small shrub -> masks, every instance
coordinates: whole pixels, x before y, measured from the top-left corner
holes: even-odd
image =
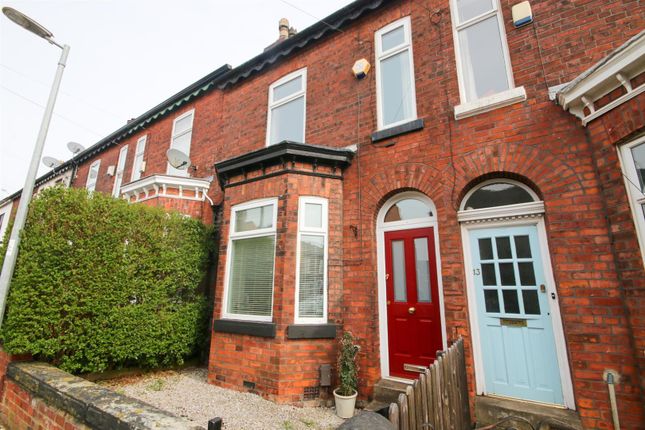
[[[338,367],[338,373],[340,384],[338,394],[342,396],[350,396],[357,392],[358,382],[358,366],[356,362],[356,356],[360,350],[360,346],[356,344],[356,340],[352,334],[346,331],[343,334],[339,344]]]
[[[47,189],[32,201],[26,225],[22,233],[18,260],[11,284],[6,315],[0,334],[6,350],[12,353],[29,353],[73,373],[101,371],[129,366],[155,367],[179,364],[202,347],[207,332],[208,308],[201,284],[208,266],[212,232],[200,222],[180,215],[138,204],[134,205],[99,193],[88,194],[84,189]]]
[[[162,391],[166,384],[164,380],[160,379],[155,379],[149,384],[148,384],[147,388],[152,391]]]

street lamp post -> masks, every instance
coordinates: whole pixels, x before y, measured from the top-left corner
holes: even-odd
[[[54,40],[52,33],[32,19],[11,7],[3,7],[2,12],[12,21],[56,46],[62,50],[54,80],[45,110],[25,182],[11,233],[7,244],[5,257],[0,275],[0,326],[2,325],[10,283],[12,278],[17,258],[21,231],[25,224],[28,208],[33,192],[38,167],[52,115],[55,102],[70,48],[68,45],[61,45]]]

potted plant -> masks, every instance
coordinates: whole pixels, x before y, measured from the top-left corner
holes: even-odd
[[[358,378],[358,366],[356,362],[356,356],[360,348],[356,343],[356,340],[352,334],[346,331],[342,336],[339,345],[338,364],[337,362],[340,386],[333,391],[335,399],[336,412],[339,417],[344,418],[350,418],[354,415],[354,411],[357,394]]]

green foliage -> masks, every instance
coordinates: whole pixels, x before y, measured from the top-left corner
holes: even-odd
[[[50,362],[69,372],[96,372],[127,366],[157,367],[180,364],[203,346],[207,332],[208,308],[202,285],[207,270],[212,243],[212,231],[200,222],[181,215],[142,205],[132,205],[99,193],[88,194],[84,189],[53,188],[44,191],[31,203],[27,223],[22,233],[18,261],[11,285],[6,316],[0,334],[6,350],[12,353],[30,353],[36,357]]]
[[[360,350],[360,346],[356,344],[356,339],[351,333],[346,331],[343,334],[339,344],[338,367],[338,373],[340,381],[340,386],[338,392],[341,396],[351,396],[357,391],[358,383],[358,366],[356,362],[356,356]]]

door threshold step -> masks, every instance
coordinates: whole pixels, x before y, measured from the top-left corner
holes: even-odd
[[[382,379],[374,385],[374,401],[375,401],[387,404],[394,402],[398,399],[399,394],[405,393],[407,388],[410,384],[402,381],[398,381],[387,379]]]
[[[560,407],[540,404],[514,399],[486,396],[475,396],[475,416],[478,427],[495,424],[505,419],[519,418],[514,423],[516,429],[521,430],[532,428],[536,429],[569,430],[582,430],[583,428],[577,412]]]

